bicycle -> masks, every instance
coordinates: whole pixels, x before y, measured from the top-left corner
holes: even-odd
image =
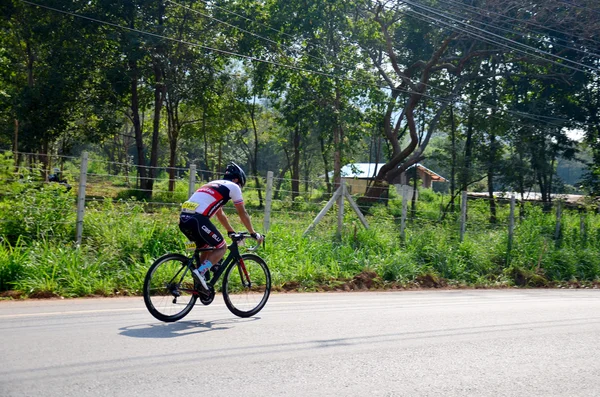
[[[190,312],[199,298],[203,305],[209,305],[215,298],[215,286],[221,275],[225,275],[220,289],[227,307],[234,315],[241,317],[249,317],[258,313],[265,305],[269,297],[271,288],[271,279],[270,272],[266,263],[261,257],[254,253],[248,253],[240,254],[239,246],[243,244],[245,239],[252,237],[248,232],[231,234],[232,243],[228,248],[229,252],[228,256],[213,266],[205,275],[209,291],[204,290],[202,286],[193,279],[191,272],[199,262],[200,252],[214,250],[214,247],[204,248],[199,248],[192,242],[194,252],[191,257],[177,253],[169,253],[157,259],[150,267],[146,275],[143,288],[144,301],[148,310],[156,319],[166,322],[172,322],[180,320]],[[259,248],[259,244],[253,247],[248,247],[248,251],[253,252]]]

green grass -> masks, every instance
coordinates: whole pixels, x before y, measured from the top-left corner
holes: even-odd
[[[274,211],[265,249],[259,252],[270,266],[274,289],[309,291],[338,289],[342,290],[371,285],[380,288],[427,286],[472,287],[483,288],[517,286],[597,285],[600,275],[600,216],[592,212],[582,215],[576,211],[564,211],[560,240],[554,241],[556,222],[554,214],[544,213],[539,206],[527,205],[527,218],[517,221],[511,252],[508,256],[507,206],[499,206],[497,224],[489,226],[486,202],[469,202],[469,221],[464,239],[460,242],[457,216],[449,216],[440,223],[440,205],[445,198],[430,191],[421,196],[414,219],[408,222],[404,241],[400,237],[398,215],[401,211],[401,201],[394,196],[388,206],[374,205],[366,216],[371,228],[365,229],[347,205],[342,236],[336,236],[336,209],[332,209],[307,237],[303,233],[324,203],[320,200],[280,201]],[[146,271],[154,259],[168,252],[184,252],[185,238],[177,228],[178,204],[157,206],[128,199],[91,200],[87,202],[81,247],[74,244],[76,213],[72,194],[50,187],[39,189],[21,189],[0,203],[0,292],[14,296],[46,297],[51,296],[77,297],[88,296],[140,295]],[[248,202],[255,226],[260,231],[263,219],[254,190],[249,190]],[[227,211],[236,230],[244,229],[229,205]],[[177,191],[180,195],[186,188],[178,186]]]

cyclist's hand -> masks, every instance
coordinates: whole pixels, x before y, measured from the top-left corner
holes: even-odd
[[[237,233],[234,231],[228,231],[227,233],[228,237],[233,238],[231,237]]]
[[[255,239],[259,242],[262,242],[264,240],[264,236],[263,236],[259,233],[251,233],[251,237]]]

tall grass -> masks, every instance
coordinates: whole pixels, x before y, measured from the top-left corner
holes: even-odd
[[[561,237],[555,241],[556,217],[533,205],[527,206],[527,217],[517,221],[511,253],[507,252],[508,243],[506,206],[499,208],[498,223],[489,225],[486,202],[470,202],[469,221],[464,239],[460,241],[456,214],[450,214],[441,222],[442,196],[429,192],[421,195],[417,210],[408,224],[405,239],[400,238],[398,216],[401,212],[401,199],[393,196],[388,205],[374,205],[367,216],[370,228],[365,230],[350,208],[346,208],[343,234],[337,237],[335,211],[331,211],[307,237],[302,234],[312,221],[320,206],[313,203],[301,202],[282,207],[274,214],[265,249],[260,253],[270,265],[275,289],[294,290],[346,289],[363,285],[379,287],[447,286],[493,287],[504,286],[550,286],[568,283],[575,285],[597,283],[600,276],[600,215],[589,213],[582,215],[576,211],[564,211]],[[178,205],[157,207],[130,199],[89,201],[86,208],[82,246],[74,245],[75,210],[73,197],[57,188],[23,190],[0,203],[0,292],[12,290],[12,294],[35,297],[140,294],[145,273],[154,259],[168,252],[184,252],[184,237],[177,228]],[[232,208],[227,208],[232,223],[237,230],[244,229]],[[262,212],[253,208],[253,220],[256,227],[262,224]],[[366,276],[372,283],[359,284]]]

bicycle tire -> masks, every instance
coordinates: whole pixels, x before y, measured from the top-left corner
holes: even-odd
[[[194,306],[198,297],[194,287],[194,281],[190,272],[187,268],[187,263],[190,259],[183,255],[174,253],[167,254],[157,259],[150,267],[145,278],[143,288],[144,302],[149,312],[157,319],[164,322],[172,322],[180,320],[188,314]]]
[[[241,317],[249,317],[258,313],[265,305],[269,297],[271,288],[271,274],[265,261],[257,255],[253,254],[241,254],[242,262],[237,261],[226,270],[222,286],[222,292],[226,306],[235,315]],[[247,276],[249,276],[251,283],[249,287],[247,283]],[[246,270],[246,272],[243,271],[242,263]]]

